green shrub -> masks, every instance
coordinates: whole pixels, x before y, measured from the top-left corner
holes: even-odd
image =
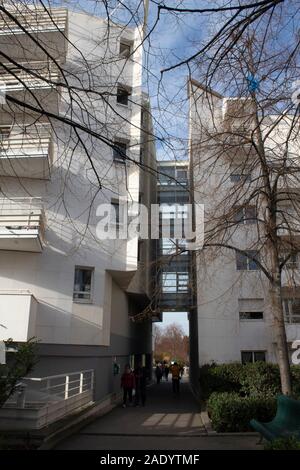
[[[204,365],[200,369],[200,388],[201,398],[205,400],[214,392],[236,392],[243,396],[254,396],[258,395],[275,396],[281,393],[280,377],[278,365],[264,362],[258,362],[241,365],[241,363],[237,363]],[[300,366],[293,365],[291,368],[293,390],[293,394],[296,398],[300,398]]]
[[[207,404],[208,413],[212,421],[212,425],[215,431],[220,432],[240,432],[252,430],[249,425],[250,420],[253,418],[264,422],[271,421],[274,417],[276,413],[276,398],[257,395],[253,397],[243,397],[236,393],[227,393],[229,392],[219,393],[216,392],[211,394]]]
[[[200,388],[201,398],[205,400],[214,392],[239,392],[241,388],[240,379],[242,371],[243,365],[240,363],[230,363],[228,364],[223,364],[219,365],[215,364],[208,365],[203,365],[200,369],[199,373],[200,377]]]
[[[272,441],[265,444],[264,449],[267,450],[300,450],[300,441],[295,437],[290,437],[286,438],[279,438],[275,439]]]
[[[244,365],[241,374],[240,378],[241,388],[241,392],[243,395],[250,396],[262,395],[269,396],[275,396],[281,393],[281,387],[279,369],[277,365],[263,362],[257,362],[255,363],[249,363]]]

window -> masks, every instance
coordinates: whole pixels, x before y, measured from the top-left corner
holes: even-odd
[[[145,161],[144,149],[141,145],[140,150],[140,162],[142,165]]]
[[[289,255],[289,258],[285,263],[284,267],[288,269],[297,269],[298,267],[298,253],[294,253],[296,252],[290,254],[288,253],[282,253],[280,256],[280,262],[283,262]]]
[[[238,299],[239,313],[239,319],[242,320],[263,320],[264,299],[259,299],[252,298],[248,299]]]
[[[300,323],[300,298],[296,298],[294,299],[284,299],[283,302],[283,308],[285,317],[285,321],[288,323]]]
[[[162,275],[162,291],[165,293],[181,293],[188,292],[189,275],[188,272],[163,272]]]
[[[251,172],[248,170],[244,168],[238,169],[240,168],[237,168],[233,170],[230,175],[230,181],[233,183],[238,183],[244,181],[244,182],[248,181],[247,182],[251,181]]]
[[[129,89],[126,88],[121,86],[118,86],[117,89],[117,103],[120,104],[127,106],[128,106],[128,104],[129,98],[131,94],[129,90]]]
[[[114,210],[114,213],[112,215],[114,221],[116,225],[116,227],[119,227],[120,225],[120,204],[117,202],[113,202],[111,203]]]
[[[159,168],[159,184],[162,185],[172,185],[172,186],[180,184],[181,185],[186,185],[188,180],[188,174],[187,169],[179,168],[174,167],[176,166],[168,166],[164,167],[162,166],[160,167]]]
[[[4,126],[0,127],[0,142],[7,139],[9,136],[11,131],[11,127],[9,126]]]
[[[113,150],[113,160],[118,163],[123,163],[123,165],[126,161],[127,149],[127,143],[118,141],[116,142],[115,142]]]
[[[80,267],[75,267],[74,286],[73,296],[73,300],[81,302],[91,302],[92,298],[92,283],[94,268]]]
[[[160,214],[160,234],[161,238],[184,238],[185,236],[184,230],[186,221],[189,216],[189,207],[184,204],[161,204],[159,208]]]
[[[266,352],[264,351],[241,351],[241,360],[243,364],[250,363],[258,362],[259,361],[266,362]]]
[[[185,239],[176,239],[178,240],[171,238],[161,238],[160,241],[160,250],[162,255],[172,255],[178,253],[181,255],[184,255],[188,254],[187,247],[187,240]],[[181,250],[185,250],[187,251],[183,251],[181,254]]]
[[[250,312],[245,311],[243,312],[239,312],[240,321],[241,320],[262,320],[263,318],[263,312],[254,312],[250,311]]]
[[[253,250],[249,250],[242,253],[236,253],[236,269],[239,270],[245,270],[250,271],[255,270],[259,270],[259,266],[255,260],[259,261],[259,255],[257,251]]]
[[[176,174],[176,180],[182,184],[187,184],[188,174],[187,170],[179,169],[177,169]]]
[[[242,224],[246,225],[255,223],[257,219],[256,212],[256,207],[254,206],[244,206],[246,207],[242,207],[238,208],[234,214],[234,221],[238,223],[238,224]]]
[[[132,44],[133,43],[123,40],[121,40],[120,44],[120,48],[119,53],[120,57],[129,58],[131,54]]]

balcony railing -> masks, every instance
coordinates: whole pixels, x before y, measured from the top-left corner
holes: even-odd
[[[7,8],[17,20],[21,23],[25,30],[30,33],[54,31],[63,31],[66,29],[67,21],[67,10],[62,8],[43,10],[45,9],[31,8],[29,5],[23,8],[18,6],[18,11],[14,8]],[[19,33],[24,33],[24,30],[12,19],[3,13],[0,16],[0,35],[14,34]]]
[[[24,67],[29,68],[32,74],[21,68],[11,68],[11,72],[2,69],[0,73],[0,86],[7,92],[26,88],[30,89],[55,88],[59,77],[58,69],[44,62],[37,63],[35,62],[28,66],[28,63],[24,63]]]
[[[53,156],[53,143],[51,137],[51,128],[47,125],[39,126],[25,133],[22,128],[13,129],[8,135],[4,134],[0,140],[0,176],[10,176],[46,179],[50,178],[50,168],[52,164]],[[0,137],[1,135],[1,126],[0,128]]]
[[[42,206],[41,198],[15,198],[14,200],[4,199],[0,199],[0,250],[24,251],[35,252],[41,252],[43,248],[44,235],[45,231],[45,215]]]

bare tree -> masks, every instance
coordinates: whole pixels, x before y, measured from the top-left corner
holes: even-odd
[[[288,349],[284,320],[282,287],[296,285],[296,274],[285,269],[289,262],[300,251],[298,242],[300,209],[299,202],[299,165],[297,157],[299,145],[299,126],[298,105],[291,100],[291,85],[297,77],[296,57],[300,57],[298,43],[293,42],[294,50],[288,63],[282,49],[272,49],[272,40],[275,30],[271,27],[264,32],[259,29],[241,36],[222,61],[219,69],[215,69],[213,77],[216,84],[220,86],[222,74],[222,95],[191,81],[191,95],[195,113],[193,117],[195,124],[192,143],[192,166],[195,177],[195,199],[206,203],[206,230],[204,248],[207,252],[205,256],[211,260],[230,252],[236,253],[238,269],[242,269],[244,264],[260,270],[262,283],[266,286],[266,294],[269,298],[277,351],[283,393],[290,394],[291,388]],[[241,227],[244,223],[249,236],[241,233]],[[207,77],[208,66],[203,73]]]

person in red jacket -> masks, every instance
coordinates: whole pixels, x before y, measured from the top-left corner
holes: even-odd
[[[128,397],[130,405],[132,402],[132,398],[133,390],[135,387],[135,378],[134,374],[131,369],[129,364],[127,364],[126,363],[124,372],[121,377],[121,386],[123,389],[123,406],[125,409],[127,402],[127,395]]]

